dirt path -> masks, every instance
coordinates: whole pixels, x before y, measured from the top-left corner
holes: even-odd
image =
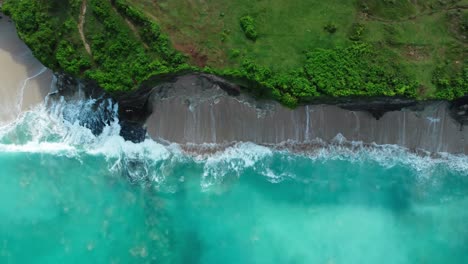
[[[387,23],[399,23],[417,19],[418,18],[424,16],[429,16],[440,13],[452,10],[463,9],[463,10],[468,9],[468,5],[453,5],[455,6],[451,6],[437,10],[428,11],[419,13],[408,17],[397,20],[389,20],[370,15],[368,13],[367,17],[371,20]]]
[[[131,21],[124,16],[122,14],[122,17],[125,21],[137,39],[139,39],[146,49],[149,49],[149,47],[141,38],[137,28],[136,27]],[[116,7],[113,4],[112,7],[114,11],[116,14],[120,14]]]
[[[83,0],[81,8],[81,12],[79,17],[79,21],[78,28],[81,38],[82,41],[85,48],[89,55],[91,55],[91,49],[85,38],[83,29],[85,21],[85,17],[87,8],[87,1],[85,0]]]

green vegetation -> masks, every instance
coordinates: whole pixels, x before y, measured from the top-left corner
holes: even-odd
[[[417,84],[411,83],[398,66],[386,60],[386,56],[365,44],[356,44],[347,48],[330,50],[318,50],[308,53],[306,62],[305,71],[314,86],[322,93],[331,96],[350,96],[355,95],[366,96],[376,96],[380,95],[391,96],[403,96],[412,97],[416,96],[416,90]]]
[[[365,30],[365,25],[361,23],[353,23],[350,32],[349,39],[353,41],[360,41],[363,39],[363,35]]]
[[[321,96],[402,96],[421,99],[452,99],[468,94],[467,42],[468,0],[432,0],[422,1],[400,0],[332,0],[326,1],[282,0],[260,1],[240,0],[232,1],[206,0],[201,2],[180,0],[86,0],[87,11],[83,28],[85,40],[80,38],[79,26],[83,0],[6,0],[3,9],[15,19],[20,35],[31,48],[37,57],[49,67],[96,80],[105,89],[111,91],[124,91],[133,89],[153,75],[190,69],[218,74],[245,84],[255,94],[272,97],[291,107]],[[89,44],[91,52],[86,51],[84,41]]]
[[[74,28],[76,28],[77,16],[72,15],[79,10],[79,1],[7,1],[3,6],[3,11],[8,15],[12,15],[16,23],[20,37],[31,47],[36,57],[41,61],[51,68],[57,68],[62,67],[66,70],[75,74],[80,71],[82,67],[87,67],[90,62],[88,56],[82,56],[83,53],[78,51],[82,46],[78,36],[72,33]]]
[[[332,23],[328,23],[324,28],[324,30],[331,34],[335,33],[337,31],[337,27],[336,25]]]
[[[158,26],[144,17],[141,13],[130,7],[126,6],[124,2],[118,0],[114,2],[115,9],[109,1],[89,0],[90,11],[86,20],[85,36],[90,43],[93,61],[97,65],[86,72],[86,76],[97,81],[105,89],[111,91],[121,91],[135,88],[139,84],[153,75],[173,71],[182,65],[184,61],[184,56],[173,49],[165,35],[161,34]]]
[[[92,54],[87,53],[79,34],[78,27],[82,0],[38,0],[16,1],[12,0],[5,3],[3,9],[4,13],[11,14],[16,23],[21,37],[31,48],[37,58],[50,68],[89,78],[98,82],[100,86],[109,91],[126,91],[136,88],[139,84],[153,75],[175,71],[189,67],[185,62],[185,56],[173,49],[168,37],[160,32],[158,25],[148,19],[140,12],[129,6],[123,1],[114,1],[88,0],[84,28],[85,41],[89,44]]]
[[[258,34],[255,28],[255,24],[254,19],[250,16],[244,16],[240,18],[240,25],[245,34],[246,37],[251,40],[254,41],[257,39],[258,35]]]

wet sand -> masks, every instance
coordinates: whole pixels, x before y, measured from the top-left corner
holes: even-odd
[[[14,25],[9,18],[0,13],[3,18],[0,21],[0,123],[4,123],[12,121],[22,112],[44,101],[45,96],[50,92],[53,76],[52,72],[46,68],[35,58],[30,50],[18,36]]]
[[[468,154],[468,127],[459,125],[449,114],[447,102],[433,102],[420,111],[406,109],[387,113],[377,121],[369,112],[351,111],[328,105],[316,105],[302,106],[293,110],[288,109],[273,101],[257,101],[244,94],[237,96],[230,96],[214,84],[210,84],[193,76],[183,76],[162,93],[155,92],[152,99],[153,111],[147,122],[148,133],[152,138],[185,144],[190,143],[197,144],[208,143],[227,144],[231,142],[248,141],[260,144],[278,144],[289,140],[300,143],[309,142],[319,139],[328,142],[333,142],[339,134],[349,141],[360,141],[364,143],[395,144],[417,151],[460,153]]]

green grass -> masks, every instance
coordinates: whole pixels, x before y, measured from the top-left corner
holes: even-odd
[[[176,46],[187,46],[192,48],[208,57],[207,65],[226,68],[238,65],[239,61],[230,59],[228,55],[230,50],[237,49],[245,56],[253,58],[261,65],[281,70],[302,66],[304,59],[303,52],[316,47],[327,48],[348,45],[347,32],[357,12],[352,0],[308,1],[299,0],[283,1],[252,1],[248,0],[228,1],[211,0],[201,1],[180,1],[176,0],[160,1],[130,0],[131,3],[156,20],[171,37]],[[239,19],[245,15],[251,15],[255,20],[259,36],[256,42],[251,42],[246,38],[239,25]],[[331,36],[323,27],[332,21],[338,28],[337,32]],[[222,40],[223,29],[228,32],[226,39]]]
[[[313,1],[295,0],[287,1],[279,0],[261,1],[241,0],[233,1],[211,0],[200,1],[196,0],[162,0],[158,1],[144,0],[128,0],[136,7],[160,24],[170,36],[173,43],[183,51],[196,51],[196,56],[192,56],[192,63],[219,68],[227,68],[238,67],[245,57],[249,58],[259,65],[271,68],[273,71],[282,72],[302,67],[305,60],[304,52],[319,48],[347,47],[351,45],[350,36],[353,23],[361,23],[365,29],[361,40],[370,43],[378,43],[385,53],[392,54],[389,59],[396,60],[404,68],[406,73],[417,81],[420,86],[419,98],[433,97],[437,88],[431,79],[437,66],[448,60],[463,62],[466,54],[462,52],[450,57],[445,56],[454,48],[458,49],[467,45],[456,38],[450,31],[453,26],[447,17],[448,9],[458,6],[466,6],[468,1],[452,1],[366,0],[345,0]],[[255,42],[247,40],[239,26],[239,18],[247,14],[254,18],[259,36]],[[336,25],[337,31],[331,34],[323,29],[329,23]],[[241,55],[234,58],[228,54],[233,50],[239,50]],[[207,59],[200,62],[196,57],[203,57]],[[228,32],[223,39],[223,32]],[[466,15],[465,9],[461,12]]]

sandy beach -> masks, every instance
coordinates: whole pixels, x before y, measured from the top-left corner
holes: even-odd
[[[51,71],[42,65],[33,55],[31,51],[18,36],[13,22],[7,17],[0,13],[1,18],[0,21],[0,123],[6,123],[12,121],[22,112],[42,102],[50,90],[53,76]]]

